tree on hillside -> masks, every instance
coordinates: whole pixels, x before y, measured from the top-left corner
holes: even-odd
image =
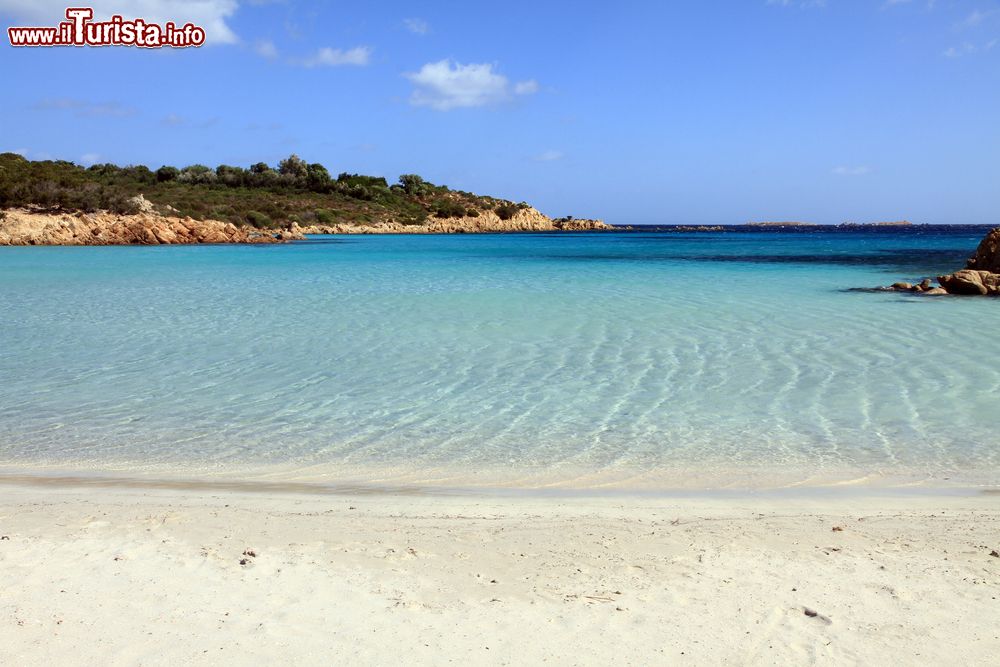
[[[307,177],[308,173],[308,166],[306,162],[295,154],[291,154],[288,158],[279,162],[278,171],[281,175],[290,177],[296,179],[303,179]]]
[[[307,180],[309,188],[317,191],[327,186],[331,182],[331,177],[327,169],[322,164],[314,163],[307,166]]]
[[[420,195],[425,189],[426,184],[424,180],[421,176],[414,174],[404,174],[399,177],[399,182],[405,192],[410,195]]]
[[[160,167],[156,172],[156,180],[159,182],[166,182],[175,180],[180,175],[180,170],[175,167],[166,165]]]

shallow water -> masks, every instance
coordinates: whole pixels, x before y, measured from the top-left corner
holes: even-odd
[[[764,486],[880,480],[990,485],[1000,481],[1000,369],[997,354],[999,299],[933,298],[846,290],[929,276],[959,267],[985,232],[982,227],[857,230],[602,233],[535,235],[323,237],[283,246],[0,248],[0,467],[404,483],[680,487]]]

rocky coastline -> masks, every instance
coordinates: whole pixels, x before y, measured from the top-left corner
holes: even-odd
[[[396,222],[382,222],[369,225],[346,224],[300,226],[294,222],[280,229],[262,229],[215,220],[200,220],[162,215],[150,209],[136,214],[65,212],[58,213],[21,208],[0,211],[0,245],[126,245],[259,243],[278,243],[305,239],[307,234],[439,234],[599,230],[612,228],[601,221],[569,218],[552,219],[531,208],[521,209],[506,221],[492,211],[481,212],[478,216],[430,220],[421,225],[406,225]]]
[[[934,286],[931,280],[927,278],[917,284],[898,282],[883,289],[891,291],[908,292],[929,296],[962,295],[1000,296],[1000,226],[990,231],[980,243],[973,256],[969,258],[964,268],[953,273],[937,277],[938,286]]]
[[[520,209],[509,218],[503,219],[493,210],[479,211],[478,215],[448,218],[430,218],[422,224],[407,224],[391,221],[362,225],[346,223],[301,226],[297,228],[306,234],[444,234],[489,233],[610,230],[614,228],[600,220],[569,218],[550,218],[531,206]]]
[[[85,213],[53,213],[24,209],[8,209],[0,212],[0,245],[61,245],[65,246],[96,245],[222,244],[227,243],[261,244],[304,239],[304,235],[296,229],[266,230],[214,220],[195,220],[189,217],[170,217],[151,212],[132,214],[117,214],[105,212]]]

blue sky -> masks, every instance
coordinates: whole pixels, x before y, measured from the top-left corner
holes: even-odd
[[[202,24],[210,44],[198,49],[75,48],[27,49],[0,48],[0,150],[20,151],[31,157],[150,165],[273,163],[292,152],[340,171],[396,176],[412,172],[452,187],[531,202],[550,215],[597,216],[615,223],[738,223],[750,220],[805,220],[826,223],[903,219],[934,223],[1000,223],[1000,0],[785,0],[618,2],[311,2],[252,0],[115,0],[94,5],[98,13]],[[0,22],[9,25],[55,25],[66,5],[48,0],[0,0]]]

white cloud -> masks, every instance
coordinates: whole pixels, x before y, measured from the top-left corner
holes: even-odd
[[[117,102],[99,103],[94,103],[72,98],[58,98],[43,100],[36,104],[35,108],[41,110],[49,110],[72,111],[76,117],[124,117],[131,116],[136,113],[135,109],[124,106]]]
[[[833,174],[843,176],[862,176],[871,173],[871,167],[862,165],[860,166],[841,166],[835,167],[832,171]]]
[[[237,10],[238,4],[236,0],[103,0],[95,5],[95,19],[106,19],[113,15],[121,15],[127,19],[140,18],[163,25],[170,20],[178,24],[190,22],[204,28],[206,32],[206,44],[229,44],[237,42],[238,38],[226,22]],[[65,9],[69,6],[92,6],[85,3],[69,3],[65,0],[0,0],[0,12],[14,16],[21,20],[42,26],[55,25],[65,18]]]
[[[537,92],[539,88],[538,83],[534,80],[525,80],[527,81],[517,82],[514,86],[514,94],[521,95],[533,94]]]
[[[786,7],[812,8],[825,7],[826,5],[826,0],[767,0],[767,5],[776,5]]]
[[[980,25],[987,19],[993,15],[997,14],[1000,10],[994,9],[982,11],[977,9],[973,11],[963,20],[958,25],[959,28],[972,28]]]
[[[336,49],[328,47],[321,48],[311,57],[300,62],[306,67],[329,66],[342,66],[346,65],[363,66],[369,63],[372,48],[365,46],[359,46],[346,50]]]
[[[543,162],[547,162],[561,160],[564,156],[563,152],[551,149],[542,152],[533,158],[536,161]]]
[[[254,46],[255,53],[264,58],[272,60],[278,57],[278,51],[275,45],[271,40],[257,40]]]
[[[430,30],[430,26],[425,20],[417,18],[409,18],[404,19],[403,23],[407,30],[414,34],[421,35],[426,35]]]
[[[82,165],[89,166],[94,164],[100,161],[101,155],[97,153],[86,153],[81,156],[79,161]]]
[[[459,64],[447,59],[425,64],[418,72],[404,74],[416,86],[410,98],[410,103],[416,106],[425,106],[442,111],[458,108],[479,107],[501,103],[516,95],[528,95],[538,91],[538,83],[532,80],[523,81],[512,84],[506,77],[493,71],[493,64]]]
[[[965,42],[958,46],[954,46],[950,47],[943,52],[944,56],[950,58],[957,58],[978,53],[986,53],[992,50],[998,43],[998,39],[993,39],[981,45],[970,42]]]
[[[219,121],[219,117],[211,117],[206,119],[198,120],[193,119],[173,113],[171,113],[161,119],[161,124],[167,127],[180,127],[204,129],[215,126]]]

